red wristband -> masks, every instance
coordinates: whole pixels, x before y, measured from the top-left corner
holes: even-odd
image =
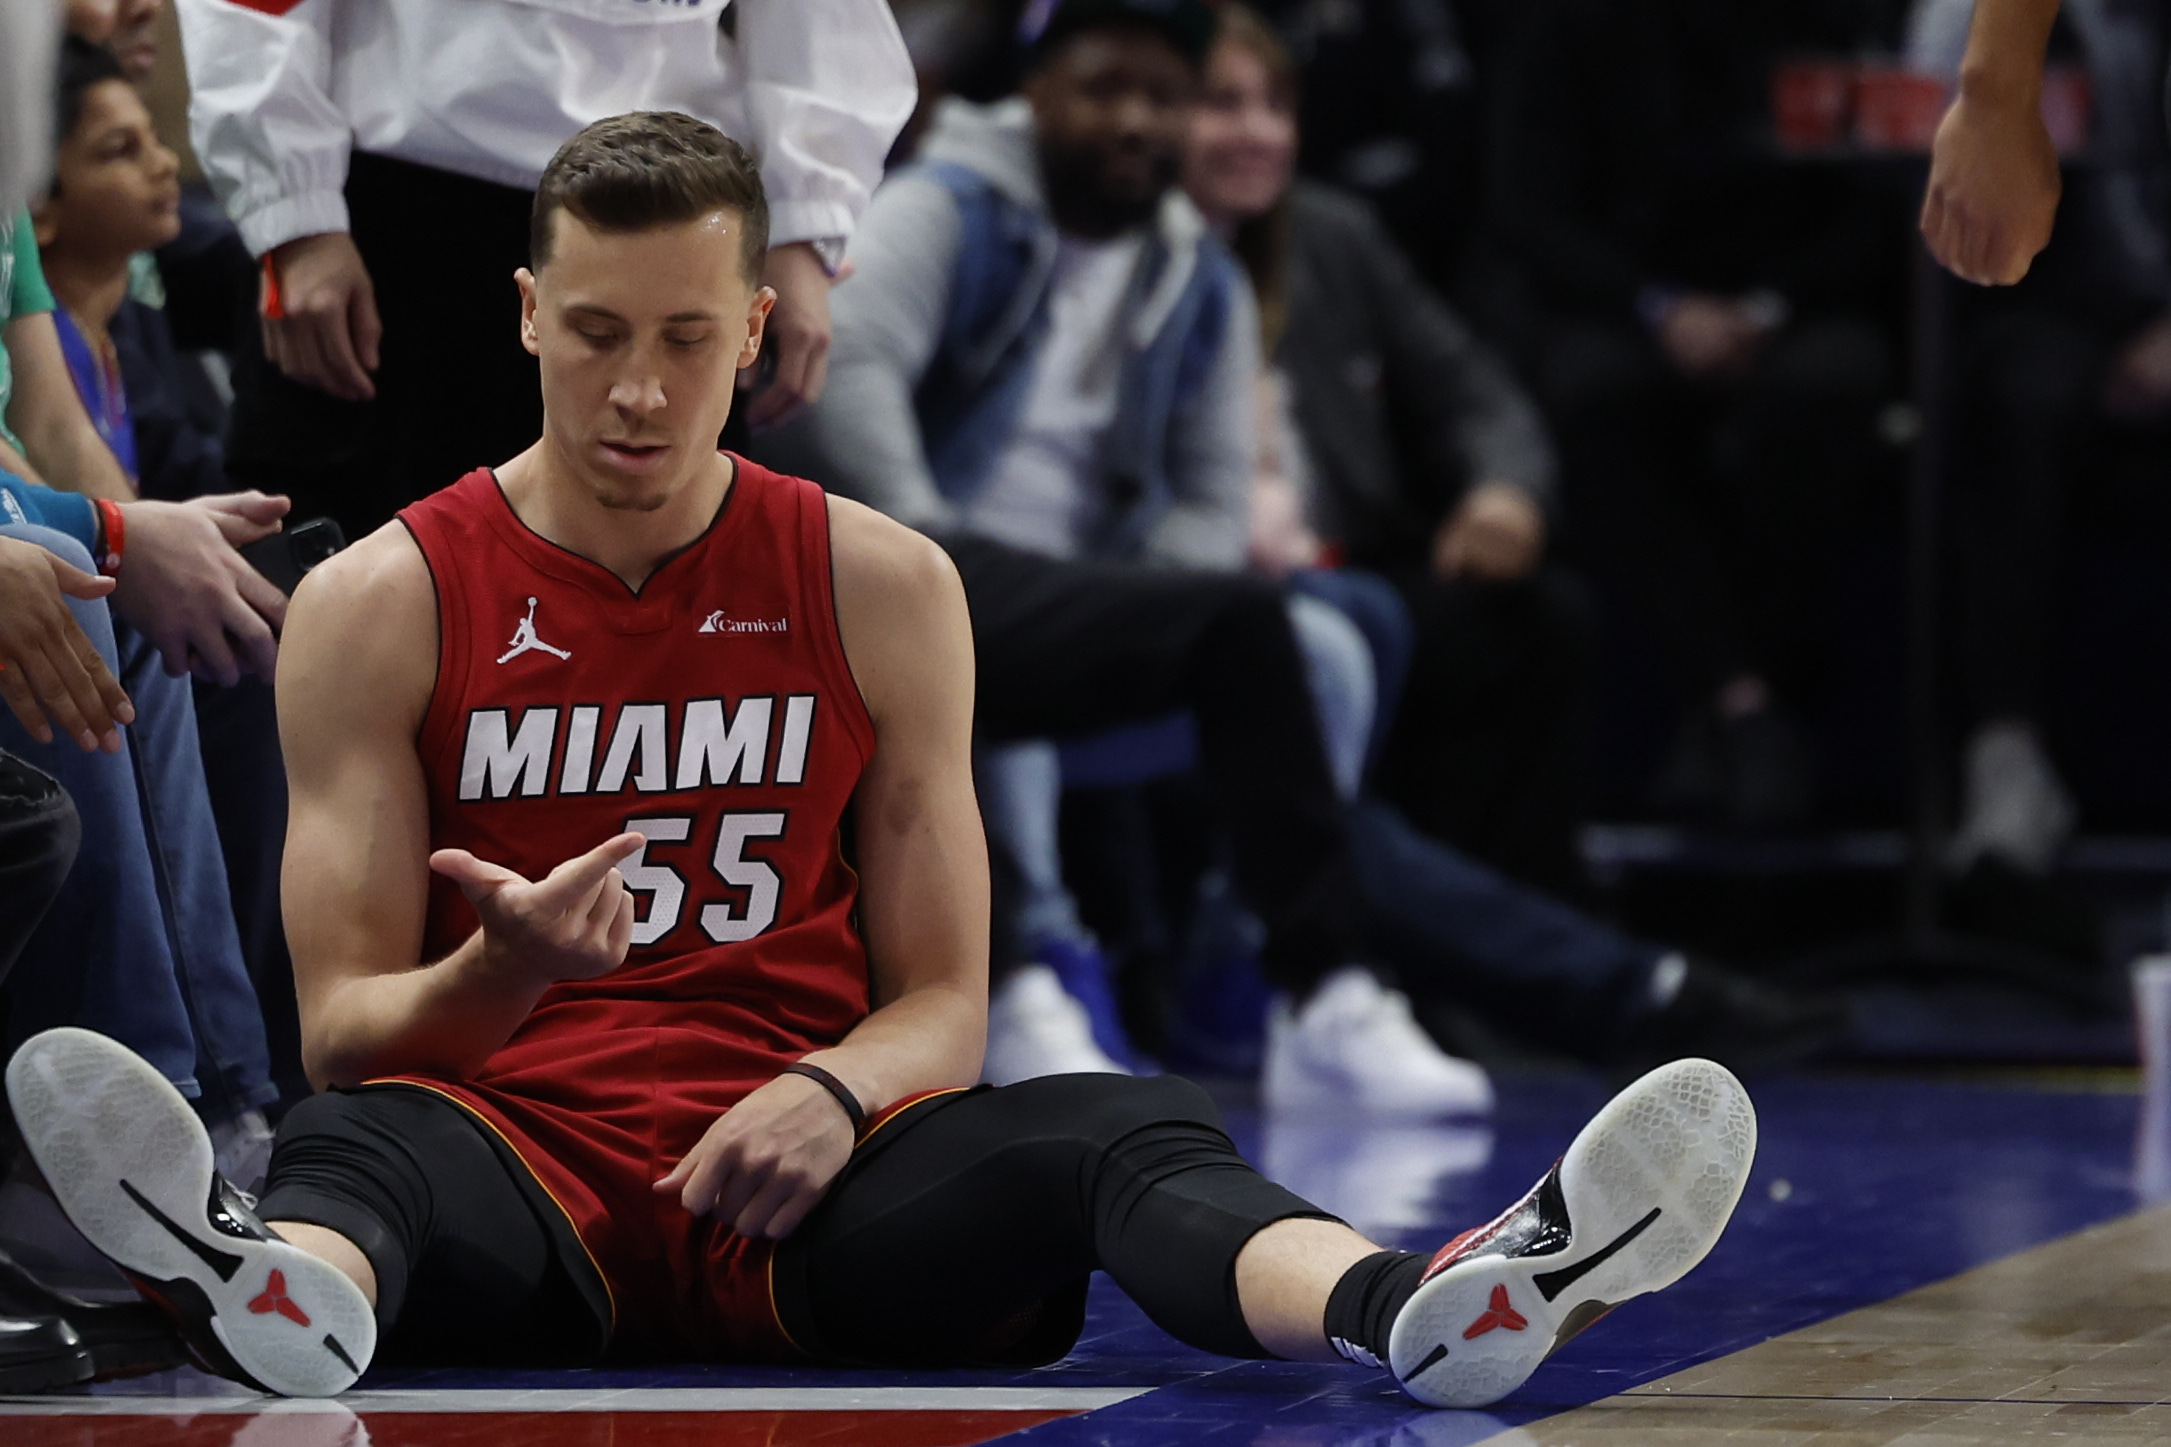
[[[261,257],[260,315],[266,320],[279,320],[285,317],[282,294],[274,257],[269,251]]]
[[[103,525],[103,554],[99,561],[100,572],[108,576],[116,576],[121,566],[125,545],[126,524],[124,515],[119,504],[111,499],[93,499]]]

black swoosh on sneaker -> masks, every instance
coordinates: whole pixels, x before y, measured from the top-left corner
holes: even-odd
[[[1443,1343],[1437,1345],[1416,1367],[1402,1378],[1405,1382],[1416,1379],[1449,1355],[1449,1347]]]
[[[126,1179],[119,1180],[120,1188],[147,1214],[194,1254],[223,1281],[230,1281],[244,1263],[242,1256],[217,1250],[193,1237],[151,1202]]]
[[[323,1345],[347,1367],[359,1376],[361,1369],[334,1335],[327,1333],[323,1339]]]
[[[1663,1208],[1653,1207],[1647,1214],[1604,1247],[1583,1260],[1550,1272],[1534,1274],[1531,1279],[1548,1302],[1553,1301],[1572,1284],[1622,1250],[1658,1219]]]

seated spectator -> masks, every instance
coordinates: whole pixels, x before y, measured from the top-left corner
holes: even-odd
[[[284,613],[284,597],[238,555],[237,546],[274,530],[286,503],[250,493],[145,513],[162,535],[153,565],[139,568],[116,589],[114,607],[155,648],[168,668],[232,683],[246,671],[269,675],[276,654],[276,626]],[[0,470],[95,498],[125,502],[135,499],[134,487],[78,400],[52,317],[54,300],[43,279],[31,217],[24,211],[0,224]],[[138,587],[137,580],[171,562],[189,571]]]
[[[269,1145],[260,1110],[274,1098],[257,1000],[242,964],[206,798],[188,681],[156,668],[156,654],[124,627],[117,630],[103,601],[131,566],[142,565],[155,601],[177,596],[174,542],[190,539],[162,525],[173,504],[100,505],[0,475],[0,513],[23,520],[0,526],[0,538],[44,549],[47,579],[37,580],[37,564],[11,546],[2,557],[38,587],[40,614],[0,622],[0,638],[16,650],[1,658],[0,690],[12,713],[0,719],[0,748],[60,780],[84,820],[83,845],[50,911],[30,935],[8,982],[10,1044],[53,1024],[82,1024],[130,1042],[201,1105],[221,1143],[245,1154]],[[99,578],[93,555],[105,558],[108,577]],[[64,590],[69,621],[57,607]]]
[[[1698,0],[1539,0],[1505,56],[1488,198],[1494,217],[1492,284],[1483,289],[1548,414],[1562,451],[1572,533],[1589,559],[1629,596],[1670,657],[1682,700],[1678,738],[1654,788],[1653,804],[1674,815],[1768,827],[1808,821],[1817,801],[1815,754],[1795,719],[1829,668],[1820,632],[1833,541],[1881,468],[1876,422],[1896,387],[1890,326],[1903,255],[1889,214],[1861,169],[1784,159],[1774,151],[1766,102],[1773,62],[1789,48],[1853,53],[1890,39],[1859,29],[1872,10],[1840,0],[1793,6],[1711,5]]]
[[[1342,562],[1383,574],[1398,584],[1418,625],[1409,677],[1375,787],[1425,831],[1529,882],[1569,895],[1587,888],[1576,846],[1589,649],[1579,591],[1555,570],[1541,570],[1555,465],[1537,413],[1507,371],[1417,273],[1361,204],[1319,183],[1297,180],[1296,69],[1283,43],[1251,10],[1229,6],[1209,66],[1186,171],[1186,189],[1247,266],[1262,301],[1272,372],[1262,421],[1279,476],[1255,495],[1254,528],[1284,519],[1279,541],[1265,545],[1280,569]]]
[[[878,192],[853,242],[854,278],[837,288],[830,392],[774,449],[828,483],[942,539],[963,577],[976,631],[981,743],[1082,736],[1189,708],[1246,899],[1266,925],[1265,968],[1274,984],[1307,1001],[1329,977],[1355,968],[1354,882],[1342,817],[1279,590],[1233,573],[1245,550],[1256,326],[1242,273],[1173,184],[1212,16],[1201,4],[1068,0],[1036,41],[1024,96],[988,108],[947,101],[916,164]],[[1356,1104],[1456,1110],[1490,1099],[1481,1072],[1448,1058],[1379,992],[1371,1016],[1288,1035],[1285,1079]]]
[[[1258,348],[1249,285],[1174,184],[1210,30],[1198,6],[1071,0],[1038,40],[1024,97],[987,108],[951,101],[938,113],[919,162],[879,191],[854,242],[855,277],[838,289],[831,390],[795,434],[779,440],[813,476],[935,533],[962,573],[976,633],[981,743],[1085,736],[1189,707],[1241,895],[1266,926],[1263,969],[1285,998],[1269,1031],[1265,1096],[1276,1109],[1331,1101],[1418,1113],[1480,1106],[1490,1097],[1480,1072],[1446,1056],[1412,1023],[1406,999],[1358,963],[1374,881],[1352,872],[1352,849],[1371,846],[1401,866],[1387,828],[1357,840],[1327,764],[1299,653],[1278,589],[1238,573],[1246,549]],[[1674,1004],[1682,974],[1642,947],[1608,948],[1555,975],[1632,1013]],[[1440,949],[1417,963],[1438,973],[1472,959],[1534,977],[1569,957],[1531,948],[1549,927],[1525,916],[1458,956]],[[1469,895],[1490,891],[1505,923],[1527,899],[1484,870]],[[1017,976],[998,985],[993,1020],[1012,1018]],[[1473,869],[1429,844],[1431,865]]]
[[[170,248],[181,231],[175,157],[159,142],[146,109],[115,55],[72,34],[64,47],[57,97],[57,153],[52,191],[34,210],[42,266],[59,304],[52,315],[83,407],[146,496],[177,499],[228,492],[220,438],[199,398],[203,379],[176,350],[164,307],[143,295],[152,248]],[[286,802],[271,689],[254,677],[197,691],[198,726],[207,777],[250,972],[264,999],[283,1088],[306,1094],[277,887]],[[180,270],[200,284],[205,263],[191,260]],[[157,13],[159,0],[132,0],[137,8]]]

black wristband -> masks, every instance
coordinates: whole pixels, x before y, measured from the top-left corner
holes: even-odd
[[[801,1060],[785,1066],[782,1073],[800,1075],[812,1080],[826,1089],[846,1112],[855,1137],[864,1129],[866,1113],[850,1090],[835,1076],[821,1067]]]

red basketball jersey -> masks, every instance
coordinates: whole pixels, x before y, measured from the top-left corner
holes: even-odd
[[[612,1287],[623,1327],[629,1301],[677,1301],[692,1318],[640,1325],[721,1348],[753,1348],[687,1293],[722,1230],[648,1190],[725,1110],[807,1052],[834,1045],[868,1013],[868,963],[852,917],[857,879],[840,852],[840,823],[874,744],[873,728],[843,654],[832,600],[827,505],[818,486],[736,459],[737,479],[711,528],[635,590],[600,565],[551,544],[520,522],[487,469],[401,512],[428,561],[437,591],[441,635],[437,680],[418,744],[428,777],[432,847],[459,847],[532,879],[624,830],[643,832],[649,844],[621,868],[639,909],[627,962],[606,977],[552,986],[504,1047],[469,1081],[400,1077],[453,1096],[498,1130],[561,1205]],[[476,917],[456,885],[433,876],[423,958],[441,958],[476,929]]]

